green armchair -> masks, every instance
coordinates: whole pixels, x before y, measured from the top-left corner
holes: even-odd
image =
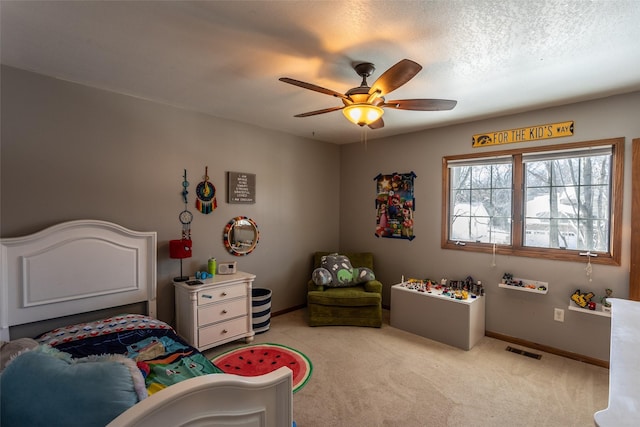
[[[313,280],[309,280],[307,298],[310,326],[328,326],[333,325],[382,327],[382,283],[377,280],[371,280],[351,287],[330,287],[316,284]],[[353,267],[365,267],[373,270],[373,253],[340,253],[348,257]],[[313,269],[320,268],[322,256],[327,255],[333,252],[316,252],[313,257]]]

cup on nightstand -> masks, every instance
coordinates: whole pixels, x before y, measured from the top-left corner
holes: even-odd
[[[216,272],[216,259],[212,257],[208,260],[208,272],[212,277],[215,276]]]

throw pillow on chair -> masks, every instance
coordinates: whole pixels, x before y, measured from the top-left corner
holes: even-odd
[[[349,287],[366,282],[371,280],[375,280],[375,275],[372,270],[366,267],[358,267],[354,268],[351,264],[349,258],[343,255],[333,254],[323,256],[321,260],[321,267],[315,269],[312,274],[312,279],[316,285],[332,287]]]

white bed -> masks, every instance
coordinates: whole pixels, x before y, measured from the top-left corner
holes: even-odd
[[[69,315],[146,302],[149,316],[156,317],[156,292],[157,238],[155,232],[137,232],[109,222],[94,220],[78,220],[59,224],[28,236],[1,239],[0,266],[0,339],[8,342],[10,338],[10,327]],[[211,374],[185,380],[157,392],[131,407],[111,422],[109,426],[183,425],[198,426],[210,425],[257,426],[283,427],[292,425],[292,372],[287,368],[282,368],[270,374],[249,378],[225,374]]]

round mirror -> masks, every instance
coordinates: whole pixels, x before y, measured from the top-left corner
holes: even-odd
[[[225,228],[223,236],[225,246],[230,253],[236,256],[242,256],[251,253],[255,248],[259,239],[259,232],[256,223],[251,219],[243,216],[239,216],[229,221]]]

